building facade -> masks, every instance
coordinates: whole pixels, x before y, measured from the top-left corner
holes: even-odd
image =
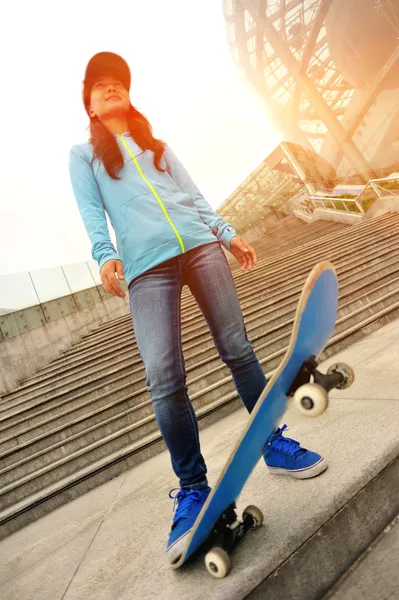
[[[264,102],[268,113],[281,135],[281,139],[305,157],[318,156],[321,170],[304,168],[307,173],[302,183],[313,193],[319,188],[328,189],[337,184],[362,184],[373,178],[385,177],[399,169],[399,0],[224,0],[224,12],[228,39],[234,60],[242,75]],[[295,166],[291,165],[291,171],[297,175]]]

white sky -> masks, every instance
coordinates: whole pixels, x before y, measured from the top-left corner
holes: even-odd
[[[187,168],[211,205],[216,208],[280,141],[262,104],[242,78],[232,61],[226,38],[221,0],[115,0],[106,2],[85,0],[62,3],[45,0],[5,2],[1,11],[0,49],[1,55],[1,91],[0,98],[2,143],[0,153],[0,275],[82,262],[91,259],[91,246],[79,214],[69,181],[68,156],[71,145],[86,140],[87,118],[81,100],[81,83],[87,61],[94,53],[105,50],[119,53],[128,61],[132,74],[131,100],[152,122],[155,133],[167,141]]]

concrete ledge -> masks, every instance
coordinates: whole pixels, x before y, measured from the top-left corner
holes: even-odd
[[[322,600],[360,600],[393,599],[398,597],[399,585],[398,553],[399,549],[399,513],[384,529],[383,531],[357,560],[328,592]]]
[[[315,600],[321,598],[376,538],[399,511],[399,457],[397,457],[358,492],[358,493],[315,533],[308,539],[278,568],[267,576],[265,580],[246,597],[249,600],[280,600],[285,597],[294,600]]]
[[[294,207],[293,209],[293,213],[297,219],[298,219],[306,223],[310,223],[314,220],[313,218],[313,214],[308,214],[299,210],[296,210]]]
[[[365,215],[365,219],[370,219],[375,218],[388,213],[399,213],[399,196],[387,195],[376,200],[370,208]]]
[[[345,211],[341,211],[329,209],[318,208],[313,211],[313,220],[324,220],[350,224],[352,225],[361,222],[363,218],[363,214],[354,213]]]
[[[61,315],[55,314],[54,320],[46,322],[42,319],[43,324],[39,325],[41,319],[36,319],[35,326],[31,329],[28,322],[24,324],[24,314],[30,310],[35,310],[39,307],[20,311],[3,316],[2,320],[15,320],[21,330],[23,327],[23,333],[19,333],[15,326],[13,335],[0,341],[0,395],[5,396],[17,387],[19,381],[25,380],[35,374],[40,368],[44,368],[49,362],[61,356],[63,351],[69,348],[80,340],[84,334],[94,330],[112,316],[126,315],[129,311],[128,297],[122,300],[111,296],[103,292],[102,296],[97,287],[84,293],[98,296],[99,300],[88,305],[74,304],[74,310]],[[71,296],[64,299],[64,301],[70,303]],[[57,304],[57,300],[52,302]]]

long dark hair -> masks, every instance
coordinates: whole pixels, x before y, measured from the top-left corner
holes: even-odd
[[[118,175],[124,165],[124,161],[122,153],[115,137],[98,118],[90,119],[89,129],[90,131],[90,143],[92,144],[94,152],[94,158],[98,158],[103,164],[110,177],[114,179],[120,179]],[[143,151],[149,150],[154,153],[154,165],[161,172],[166,171],[161,166],[161,161],[165,148],[165,142],[154,137],[152,131],[152,127],[149,121],[137,109],[130,105],[127,120],[130,133],[135,141]]]

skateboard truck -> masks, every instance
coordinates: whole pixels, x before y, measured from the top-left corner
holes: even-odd
[[[255,506],[250,505],[243,511],[242,520],[237,519],[236,506],[234,502],[224,511],[215,524],[209,537],[206,545],[207,553],[205,557],[205,564],[208,571],[216,578],[223,578],[229,571],[231,567],[230,555],[238,544],[243,538],[249,529],[258,529],[263,523],[263,514],[260,509]]]
[[[326,374],[324,374],[317,370],[318,363],[315,357],[313,356],[304,361],[287,395],[288,396],[293,396],[294,403],[299,411],[307,416],[317,416],[324,412],[328,405],[328,392],[335,388],[338,389],[345,389],[351,386],[354,380],[354,374],[353,370],[349,365],[342,363],[337,363],[330,366]],[[313,383],[310,382],[313,377]]]

